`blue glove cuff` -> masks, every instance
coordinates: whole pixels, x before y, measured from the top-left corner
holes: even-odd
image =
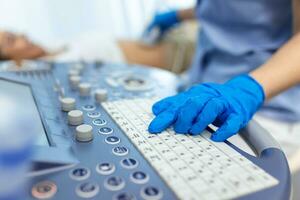
[[[235,77],[227,82],[226,83],[226,84],[234,88],[237,88],[252,94],[253,95],[257,97],[260,103],[259,107],[262,105],[265,99],[265,95],[263,87],[253,78],[247,74],[246,74]]]

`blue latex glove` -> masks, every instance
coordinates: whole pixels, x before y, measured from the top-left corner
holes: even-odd
[[[161,34],[163,34],[173,26],[176,24],[180,22],[180,20],[178,16],[177,15],[177,11],[173,10],[168,12],[155,15],[154,19],[153,20],[145,31],[149,32],[154,28],[159,28]]]
[[[254,79],[247,75],[242,75],[232,79],[224,84],[208,83],[200,84],[184,92],[174,96],[163,99],[154,104],[152,108],[153,112],[156,116],[150,124],[149,127],[149,132],[154,133],[158,133],[172,125],[174,125],[174,130],[178,133],[188,133],[195,135],[202,133],[207,126],[212,123],[220,128],[210,137],[214,141],[223,141],[235,134],[246,125],[253,115],[261,106],[265,98],[263,90],[261,86]]]

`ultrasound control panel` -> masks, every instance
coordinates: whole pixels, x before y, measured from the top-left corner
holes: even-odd
[[[175,93],[177,77],[165,71],[144,67],[97,63],[55,63],[40,62],[34,63],[35,67],[33,71],[28,68],[24,71],[6,72],[0,72],[0,85],[10,88],[10,95],[23,100],[18,103],[27,102],[28,109],[36,110],[36,121],[40,128],[37,134],[34,149],[34,154],[32,158],[33,168],[28,175],[30,178],[25,199],[109,199],[122,200],[145,199],[177,199],[174,194],[156,172],[134,146],[101,106],[102,102],[126,98],[164,96]]]

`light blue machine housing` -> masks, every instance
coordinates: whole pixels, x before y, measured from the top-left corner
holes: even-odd
[[[157,173],[131,143],[100,105],[96,103],[94,98],[86,97],[81,97],[70,87],[68,75],[70,66],[79,65],[84,68],[81,75],[83,80],[91,83],[93,88],[105,88],[108,92],[108,101],[122,98],[149,97],[157,95],[166,96],[176,93],[178,83],[178,79],[175,75],[162,70],[138,66],[130,66],[113,64],[91,63],[58,63],[36,62],[41,69],[18,72],[0,72],[0,82],[7,82],[29,86],[39,113],[48,142],[46,145],[38,145],[34,146],[33,166],[27,195],[25,199],[35,199],[31,194],[32,187],[39,182],[47,180],[56,184],[57,192],[51,199],[82,199],[74,192],[82,182],[71,177],[72,171],[79,168],[88,169],[89,175],[83,182],[89,183],[97,182],[100,186],[99,192],[95,198],[100,199],[125,199],[127,192],[141,200],[141,191],[147,187],[152,187],[154,193],[157,187],[164,193],[162,199],[176,199],[175,195]],[[240,199],[271,199],[276,200],[289,199],[291,186],[290,173],[286,158],[276,141],[260,126],[253,121],[240,133],[259,156],[257,157],[251,156],[228,142],[226,143],[279,180],[279,184],[271,188],[241,197]],[[61,111],[58,90],[63,89],[66,96],[75,98],[77,107],[85,111],[84,122],[92,125],[92,119],[86,115],[89,111],[98,112],[106,123],[105,127],[114,130],[114,135],[122,141],[119,145],[124,146],[130,151],[126,158],[135,160],[127,160],[127,164],[139,163],[136,170],[146,173],[150,178],[146,185],[136,184],[129,180],[132,171],[121,166],[122,158],[112,154],[112,149],[116,145],[109,144],[104,141],[105,135],[94,132],[94,141],[86,143],[78,143],[74,137],[75,127],[68,125],[66,113]],[[126,184],[122,190],[116,191],[109,191],[102,187],[103,183],[107,180],[107,176],[100,175],[96,170],[96,166],[102,163],[112,163],[115,167],[114,176],[122,178]],[[0,91],[4,96],[6,91]]]

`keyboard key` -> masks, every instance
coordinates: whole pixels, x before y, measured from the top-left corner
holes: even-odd
[[[77,186],[76,190],[76,194],[81,197],[84,198],[91,198],[97,195],[100,189],[99,190],[99,185],[97,183],[91,182],[84,182]]]
[[[146,187],[141,190],[141,194],[142,198],[143,198],[147,200],[151,200],[153,199],[158,200],[162,198],[163,196],[163,194],[161,190],[153,186],[148,186]]]
[[[84,110],[88,111],[92,111],[96,109],[97,108],[93,105],[85,105],[81,108]]]
[[[132,169],[137,167],[138,165],[138,161],[132,158],[124,158],[126,159],[122,159],[120,163],[121,163],[121,166],[128,169]]]
[[[115,191],[120,190],[125,186],[125,182],[124,179],[118,176],[113,176],[108,178],[107,178],[104,183],[104,185],[108,190]]]
[[[104,175],[108,175],[112,174],[115,170],[115,165],[111,163],[108,163],[104,162],[106,163],[101,163],[96,166],[96,171],[100,174]]]
[[[116,144],[120,143],[120,139],[116,136],[110,136],[106,138],[105,137],[105,142],[109,144]]]
[[[106,120],[98,118],[99,119],[94,119],[93,122],[94,125],[98,126],[102,126],[106,124],[107,123]]]
[[[124,156],[128,154],[129,150],[125,147],[121,146],[116,146],[118,147],[114,147],[112,150],[113,153],[118,156]]]
[[[88,168],[80,167],[81,168],[76,168],[70,171],[70,176],[72,179],[80,181],[83,180],[87,179],[90,175],[91,173],[89,169]]]
[[[148,174],[144,173],[146,172],[139,171],[135,171],[137,172],[132,173],[130,177],[133,182],[139,184],[146,184],[144,183],[148,182],[149,178]]]
[[[113,197],[113,200],[136,200],[136,197],[132,194],[124,192],[119,194],[118,194]]]
[[[91,112],[87,113],[87,116],[91,118],[96,118],[101,116],[101,113],[99,112],[93,111],[95,112]]]
[[[106,135],[113,133],[113,129],[109,127],[101,127],[98,132],[101,134]]]

